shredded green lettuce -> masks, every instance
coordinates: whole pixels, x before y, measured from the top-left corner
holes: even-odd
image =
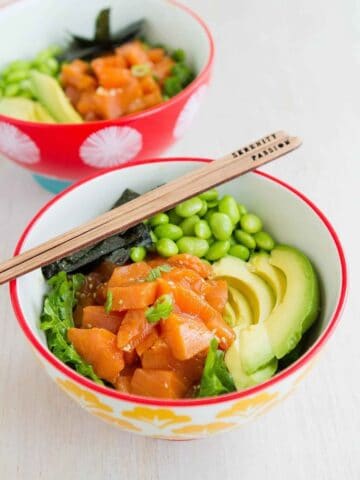
[[[69,328],[74,327],[73,316],[73,309],[76,304],[76,292],[80,288],[84,281],[84,276],[80,274],[68,275],[62,271],[49,279],[47,283],[50,289],[45,298],[42,312],[40,320],[40,328],[45,331],[46,336],[49,349],[53,354],[63,362],[73,368],[80,374],[91,379],[97,383],[103,384],[102,380],[96,375],[92,367],[81,358],[67,338],[67,332]]]
[[[200,388],[197,397],[207,397],[220,395],[226,393],[232,392],[236,390],[233,380],[224,362],[224,352],[218,349],[218,341],[214,338],[211,342],[209,351],[206,360],[200,384]]]

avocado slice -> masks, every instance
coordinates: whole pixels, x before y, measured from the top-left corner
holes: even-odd
[[[54,119],[44,107],[38,102],[34,102],[34,106],[35,114],[37,121],[45,123],[56,123]]]
[[[235,317],[234,326],[238,326],[245,327],[250,325],[253,323],[253,319],[252,315],[251,308],[246,298],[243,294],[233,287],[229,286],[228,288],[229,296],[229,302],[233,309]]]
[[[246,374],[251,374],[271,361],[271,355],[280,359],[296,347],[302,335],[315,321],[319,312],[319,290],[318,279],[308,258],[301,252],[295,248],[283,245],[273,248],[270,257],[270,263],[282,271],[286,278],[286,289],[282,302],[271,313],[265,322],[245,328],[240,333],[240,348],[242,365]]]
[[[228,301],[225,305],[222,315],[226,323],[232,327],[234,327],[236,324],[237,319],[236,315],[232,306]]]
[[[274,294],[268,284],[261,278],[252,272],[247,262],[232,256],[226,256],[219,261],[213,264],[213,268],[214,276],[225,279],[229,285],[241,292],[247,299],[251,307],[253,314],[253,323],[262,323],[267,319],[275,304]]]
[[[58,82],[52,77],[34,70],[30,74],[30,78],[32,82],[34,94],[42,105],[57,122],[62,123],[82,123],[82,119],[72,106],[70,102]]]
[[[272,377],[277,370],[278,362],[276,358],[272,358],[269,363],[252,374],[247,376],[242,366],[241,357],[240,332],[243,328],[238,326],[233,328],[236,334],[236,339],[227,351],[225,355],[225,363],[234,381],[237,390],[241,390],[263,382]]]
[[[268,283],[272,289],[275,293],[276,300],[274,308],[276,308],[281,302],[284,296],[286,288],[286,278],[282,271],[270,263],[270,254],[263,252],[252,254],[248,264],[253,268],[253,272],[255,273]]]

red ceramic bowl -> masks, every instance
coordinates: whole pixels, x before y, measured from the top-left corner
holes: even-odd
[[[1,11],[0,26],[3,38],[7,38],[6,45],[0,46],[0,58],[3,65],[12,60],[34,56],[38,51],[52,44],[61,44],[65,42],[64,33],[69,31],[90,36],[93,20],[101,7],[110,6],[112,10],[112,27],[114,31],[131,22],[141,18],[146,18],[145,36],[154,41],[165,44],[172,48],[183,48],[186,52],[190,63],[197,73],[196,79],[185,89],[172,99],[145,111],[114,120],[91,122],[80,124],[48,124],[23,121],[0,115],[0,153],[34,173],[43,186],[53,191],[61,190],[66,184],[103,169],[158,156],[184,134],[193,119],[209,82],[214,53],[213,41],[209,30],[200,18],[187,8],[171,0],[111,0],[101,5],[95,0],[77,3],[75,16],[73,13],[73,0],[67,0],[55,3],[50,0],[23,0],[19,2],[13,2]],[[18,35],[19,19],[26,19],[26,29],[22,30],[22,36]],[[46,22],[37,22],[37,18],[46,18]],[[48,14],[51,8],[52,15]]]

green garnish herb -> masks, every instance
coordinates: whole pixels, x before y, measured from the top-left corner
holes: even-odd
[[[133,65],[131,68],[131,72],[134,77],[143,77],[151,74],[151,68],[149,64],[139,64],[137,65]]]
[[[146,318],[149,323],[154,324],[160,321],[160,320],[164,320],[168,318],[172,312],[173,306],[172,295],[166,294],[159,297],[153,306],[148,308],[145,314]]]
[[[146,278],[146,281],[153,281],[161,277],[161,273],[163,272],[167,272],[171,271],[172,267],[169,265],[168,264],[164,264],[154,268],[151,270]]]
[[[224,352],[218,349],[218,341],[214,338],[211,342],[209,351],[206,360],[200,384],[200,388],[197,397],[206,397],[215,396],[231,392],[236,390],[233,380],[224,362]]]
[[[84,276],[80,274],[69,276],[64,272],[60,272],[48,280],[50,290],[46,296],[40,321],[40,328],[45,331],[49,350],[60,360],[73,368],[82,375],[91,379],[97,383],[103,384],[102,380],[96,375],[92,367],[81,358],[67,338],[67,332],[69,328],[74,327],[73,316],[73,309],[76,304],[76,293],[84,281]]]
[[[107,293],[106,299],[104,307],[106,313],[110,313],[112,309],[113,300],[113,296],[112,291],[108,290]]]

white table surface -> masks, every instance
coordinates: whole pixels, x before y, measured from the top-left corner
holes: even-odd
[[[283,159],[263,169],[293,184],[317,203],[334,224],[346,249],[352,287],[342,321],[313,372],[300,386],[296,393],[273,411],[241,429],[206,440],[190,442],[163,442],[123,433],[91,417],[58,389],[40,368],[17,325],[10,304],[7,288],[0,287],[0,480],[127,479],[136,480],[179,479],[233,480],[266,479],[356,480],[360,478],[360,260],[359,256],[360,106],[360,11],[358,0],[249,1],[241,0],[187,0],[188,4],[200,13],[213,30],[217,47],[217,59],[212,89],[190,133],[172,149],[169,155],[193,155],[215,157],[275,129],[283,128],[302,137],[305,144],[290,158]],[[50,196],[33,182],[29,174],[7,162],[0,162],[0,259],[8,257],[25,225]]]

